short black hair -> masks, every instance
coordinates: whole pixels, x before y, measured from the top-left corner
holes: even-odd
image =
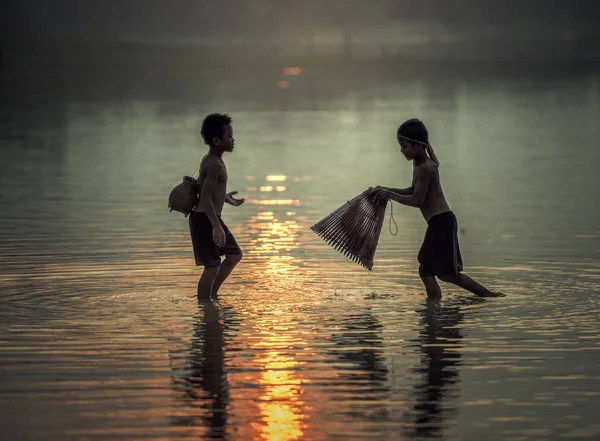
[[[423,122],[416,118],[412,118],[402,123],[398,129],[397,134],[397,138],[406,138],[410,141],[418,141],[422,143],[429,144],[428,136],[428,132]]]
[[[230,115],[217,113],[213,113],[206,116],[202,124],[201,135],[205,143],[210,146],[212,141],[214,137],[221,138],[224,136],[224,130],[225,126],[232,123],[232,119]]]

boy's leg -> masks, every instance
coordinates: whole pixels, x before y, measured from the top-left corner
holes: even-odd
[[[242,259],[242,254],[228,254],[221,264],[215,277],[212,286],[211,297],[216,298],[219,289],[223,283],[231,273],[235,267]]]
[[[434,276],[421,276],[421,280],[422,280],[426,290],[427,294],[428,300],[439,300],[441,297],[441,290]]]
[[[460,274],[439,277],[441,280],[448,283],[451,283],[471,292],[481,297],[500,297],[505,295],[501,293],[492,292],[485,287],[477,282],[467,275],[462,273],[458,273]]]
[[[197,295],[198,299],[208,299],[211,293],[213,284],[219,270],[220,266],[215,266],[213,267],[205,267],[198,283],[198,288]]]

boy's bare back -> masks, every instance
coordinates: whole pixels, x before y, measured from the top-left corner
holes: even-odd
[[[422,214],[426,221],[430,219],[435,215],[450,211],[449,206],[445,198],[441,185],[439,173],[439,168],[435,162],[428,157],[422,164],[414,166],[413,173],[413,179],[412,183],[414,191],[424,187],[425,195],[422,205],[419,207]]]
[[[221,216],[223,207],[225,202],[226,190],[226,186],[228,177],[226,167],[222,159],[212,155],[208,154],[203,157],[200,166],[198,192],[200,196],[199,201],[194,210],[197,212],[207,212],[210,210],[202,204],[202,192],[208,192],[212,201],[216,215]]]

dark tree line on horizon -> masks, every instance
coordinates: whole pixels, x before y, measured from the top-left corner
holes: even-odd
[[[226,36],[278,38],[326,29],[359,26],[378,26],[396,22],[440,25],[464,32],[489,27],[499,27],[509,30],[516,26],[531,26],[533,32],[540,27],[566,29],[573,31],[597,34],[596,26],[600,17],[600,12],[592,0],[525,0],[301,0],[254,0],[250,2],[235,0],[200,1],[196,0],[111,0],[100,2],[89,0],[3,0],[0,4],[0,40],[17,40],[36,36],[73,35],[119,39],[125,37],[152,37],[160,40],[175,37],[193,38],[211,36],[217,40]]]

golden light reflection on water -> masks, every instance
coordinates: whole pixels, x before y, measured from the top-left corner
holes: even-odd
[[[261,338],[254,346],[260,352],[255,361],[261,372],[258,382],[260,389],[258,400],[258,418],[252,425],[256,439],[275,441],[291,441],[301,439],[304,433],[307,407],[302,400],[302,381],[298,374],[301,363],[288,350],[290,343],[286,328],[270,322],[267,329],[256,329]],[[262,273],[277,284],[277,288],[284,289],[291,288],[294,278],[289,276],[296,270],[294,264],[295,258],[288,253],[299,246],[298,234],[299,226],[295,218],[295,212],[288,211],[280,212],[260,210],[256,215],[250,217],[247,222],[249,237],[246,246],[247,254],[253,255],[264,261],[265,266]],[[280,176],[275,176],[270,180],[282,180]],[[298,342],[294,337],[294,346],[306,342]]]
[[[302,394],[302,382],[298,375],[300,363],[292,356],[271,348],[285,347],[288,342],[286,336],[279,330],[275,329],[255,346],[264,349],[270,349],[262,352],[257,362],[263,370],[258,382],[261,389],[258,406],[261,422],[253,423],[253,427],[256,431],[260,439],[272,441],[291,441],[301,439],[305,428],[306,413],[307,409],[301,398]]]
[[[285,181],[287,180],[287,176],[283,175],[267,175],[265,179],[268,181],[274,182],[281,181]]]
[[[300,205],[300,201],[296,199],[248,199],[247,202],[254,205],[291,205],[298,206]]]
[[[259,191],[264,192],[270,192],[274,191],[281,192],[286,191],[286,186],[273,186],[269,185],[267,186],[261,186],[259,187]],[[254,188],[254,192],[256,190],[255,186]]]
[[[298,240],[298,231],[299,227],[296,221],[292,219],[288,220],[280,220],[276,218],[274,212],[261,211],[256,215],[251,217],[248,222],[250,229],[250,239],[246,247],[249,254],[257,254],[262,256],[271,255],[278,255],[283,251],[288,252],[295,248],[299,245]]]
[[[300,200],[291,198],[275,198],[263,195],[254,198],[247,198],[246,203],[258,206],[258,213],[247,220],[249,228],[250,243],[247,247],[251,253],[264,255],[268,251],[278,255],[280,250],[290,251],[292,247],[288,245],[296,240],[298,226],[295,220],[280,221],[272,211],[264,211],[266,207],[274,207],[268,210],[277,210],[276,206],[300,206]],[[283,182],[289,180],[287,175],[269,174],[264,177],[267,182],[262,185],[247,187],[247,191],[263,193],[283,193],[289,189],[284,185],[272,185],[271,183]],[[277,216],[290,218],[296,214],[288,209],[284,214],[280,212]],[[246,176],[246,180],[255,180],[254,176]]]

